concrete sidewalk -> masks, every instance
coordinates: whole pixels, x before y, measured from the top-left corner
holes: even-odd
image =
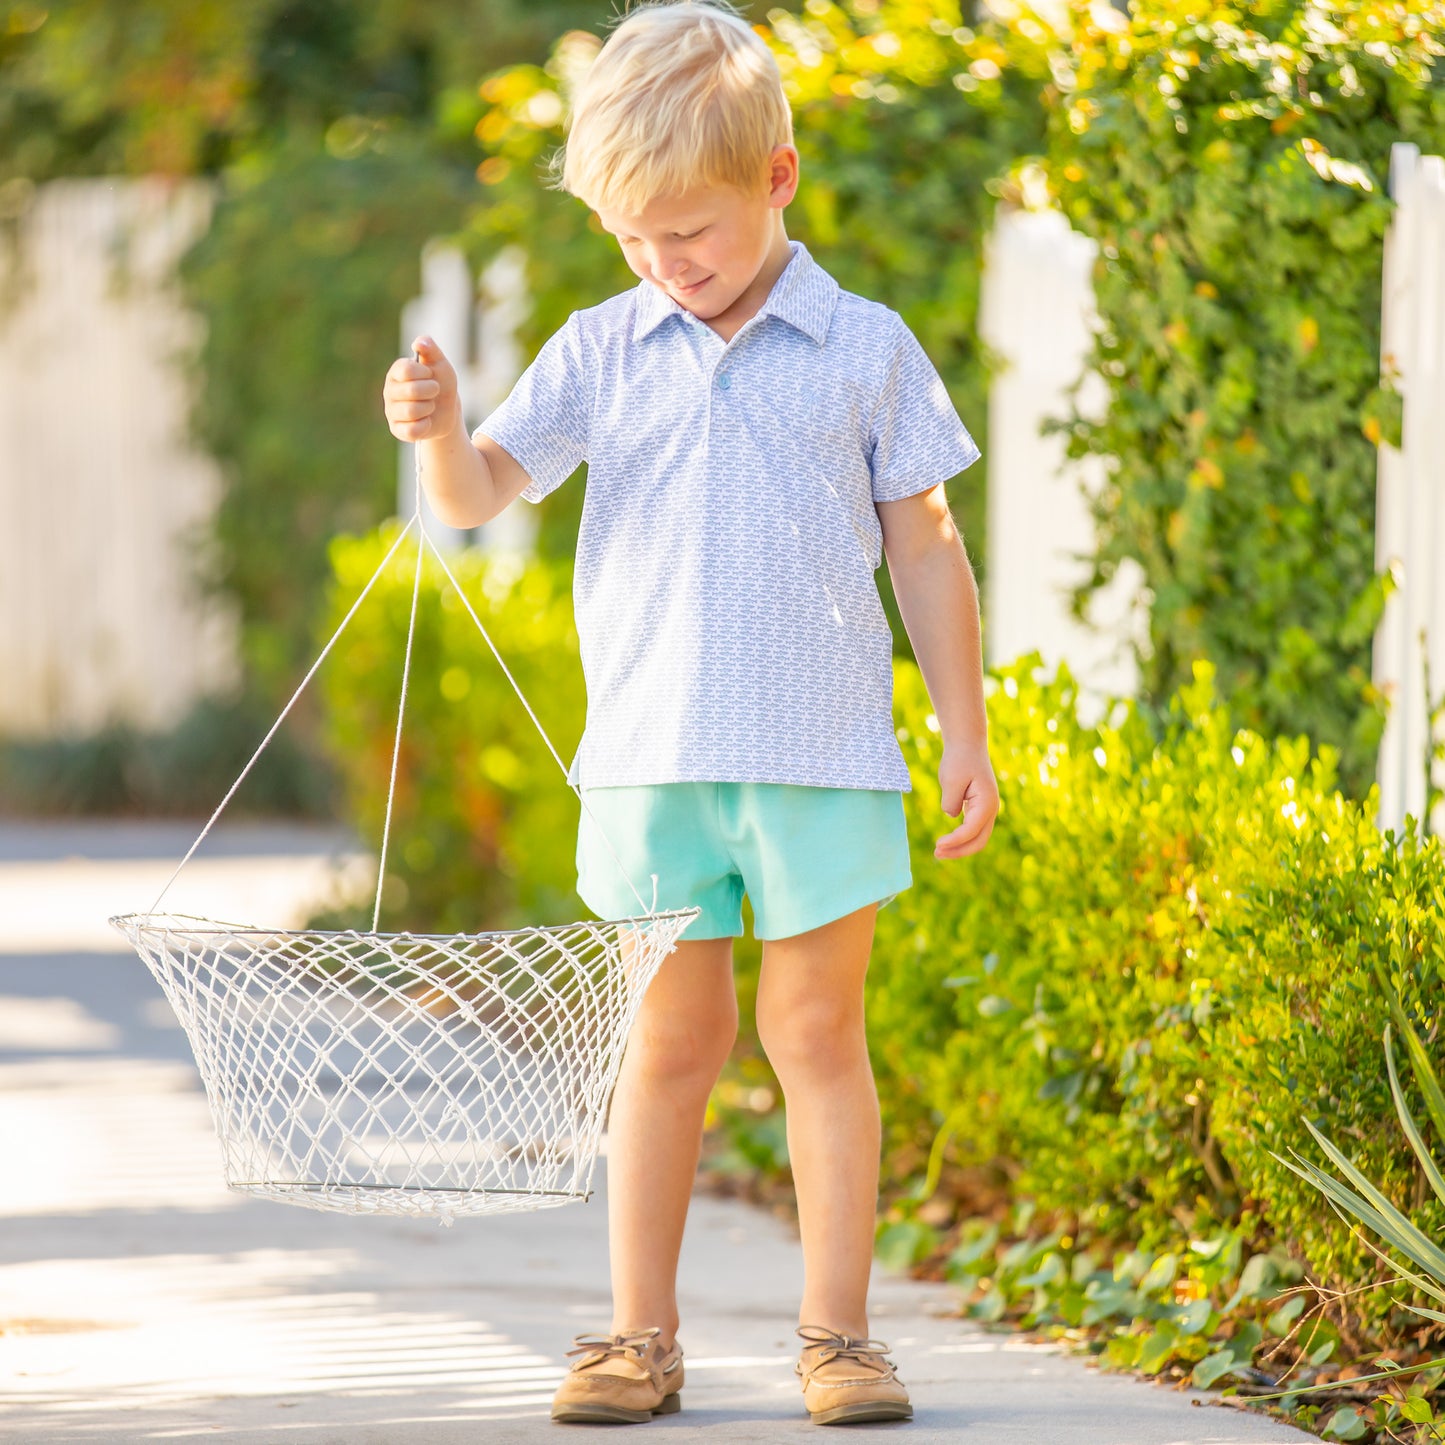
[[[439,1445],[597,1438],[598,1430],[552,1426],[546,1411],[572,1335],[608,1324],[605,1198],[535,1214],[459,1222],[452,1230],[410,1220],[367,1220],[252,1202],[221,1187],[217,1147],[186,1043],[145,967],[94,923],[108,911],[147,908],[195,830],[26,827],[0,824],[0,920],[24,914],[24,938],[0,937],[0,1438],[8,1442],[191,1439]],[[1313,1438],[1262,1418],[1197,1402],[1208,1398],[1093,1372],[1079,1361],[951,1318],[956,1299],[948,1288],[881,1276],[873,1288],[873,1332],[889,1341],[917,1405],[913,1426],[854,1427],[854,1434],[904,1430],[899,1439],[1009,1445],[1251,1445]],[[684,1411],[645,1428],[671,1437],[760,1442],[810,1434],[791,1369],[802,1257],[790,1229],[739,1203],[696,1199],[680,1275],[688,1376]],[[222,864],[166,905],[219,917],[252,913],[246,899],[282,909],[282,874],[304,892],[330,888],[328,855],[354,879],[359,863],[332,834],[227,829],[210,855]]]

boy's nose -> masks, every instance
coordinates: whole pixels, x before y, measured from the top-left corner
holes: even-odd
[[[652,264],[652,272],[657,279],[664,282],[673,280],[687,270],[688,264],[685,259],[674,255],[659,254],[654,257]]]

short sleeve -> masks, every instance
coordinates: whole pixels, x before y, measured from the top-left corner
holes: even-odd
[[[587,456],[590,428],[591,385],[586,370],[580,327],[575,313],[545,344],[504,401],[471,433],[488,435],[517,461],[531,480],[520,496],[530,502],[539,502],[564,482]]]
[[[912,332],[899,320],[897,341],[870,426],[872,489],[874,503],[899,500],[928,489],[957,475],[980,457],[979,450],[955,410],[944,383]]]

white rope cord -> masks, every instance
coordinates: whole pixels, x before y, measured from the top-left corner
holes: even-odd
[[[417,490],[413,519],[418,525],[417,553],[397,715],[382,838],[379,857],[377,885],[372,918],[372,933],[378,932],[381,906],[386,874],[386,864],[405,709],[408,692],[426,536],[425,525],[421,512],[419,448],[417,454]]]
[[[151,914],[159,912],[160,905],[181,872],[194,854],[297,702],[415,523],[420,519],[415,514],[398,535],[338,626],[236,779],[167,881],[150,909]]]
[[[563,774],[564,778],[577,796],[581,805],[593,822],[644,914],[656,910],[657,874],[651,875],[653,883],[653,907],[649,908],[615,850],[610,839],[586,801],[579,787],[571,783],[569,770],[525,696],[473,607],[434,541],[423,530],[422,534],[466,611],[478,629]]]

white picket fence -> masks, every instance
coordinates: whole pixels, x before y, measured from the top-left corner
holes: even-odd
[[[1044,423],[1068,416],[1073,404],[1067,393],[1082,374],[1095,320],[1091,275],[1095,244],[1072,229],[1057,210],[1001,210],[986,245],[979,328],[981,338],[1002,362],[989,396],[987,544],[984,638],[987,661],[994,666],[1036,649],[1050,668],[1065,662],[1080,683],[1083,715],[1094,715],[1107,697],[1132,695],[1139,685],[1133,648],[1147,637],[1147,616],[1142,603],[1142,569],[1127,564],[1092,600],[1085,623],[1072,616],[1069,597],[1088,574],[1094,534],[1088,503],[1105,477],[1100,459],[1069,463],[1062,434],[1043,435]],[[1102,385],[1081,391],[1080,404],[1085,410],[1102,403]]]
[[[56,181],[41,187],[19,230],[18,274],[2,278],[19,300],[0,320],[0,735],[47,737],[88,733],[116,720],[156,728],[176,721],[197,697],[224,688],[236,674],[236,632],[225,611],[202,600],[190,563],[219,496],[218,468],[186,443],[184,410],[195,380],[173,358],[194,338],[195,318],[184,311],[175,293],[174,262],[209,224],[212,194],[204,183],[117,179]]]
[[[1445,731],[1430,724],[1431,708],[1445,700],[1445,157],[1420,155],[1416,146],[1400,144],[1393,149],[1390,185],[1397,206],[1385,246],[1382,372],[1393,380],[1405,400],[1401,448],[1385,445],[1379,451],[1376,533],[1376,569],[1392,573],[1396,585],[1376,637],[1373,676],[1391,704],[1378,766],[1381,827],[1399,828],[1406,815],[1421,819],[1425,808],[1427,754]],[[1445,808],[1437,807],[1431,821],[1435,833],[1445,833]],[[1445,764],[1433,763],[1434,786],[1445,789]]]

